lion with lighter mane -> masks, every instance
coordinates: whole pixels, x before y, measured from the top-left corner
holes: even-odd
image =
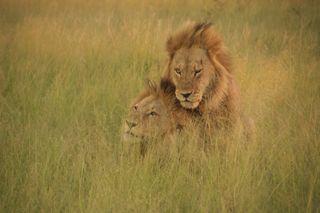
[[[133,102],[130,106],[129,111],[124,123],[123,137],[125,141],[132,139],[146,140],[160,138],[171,139],[174,134],[178,131],[180,131],[187,122],[192,122],[193,118],[197,117],[197,114],[184,109],[177,106],[176,100],[172,94],[174,94],[174,87],[169,81],[162,79],[159,86],[149,80],[146,88]]]
[[[203,116],[201,117],[207,117],[211,124],[214,123],[214,126],[232,126],[239,117],[239,89],[238,89],[232,73],[230,56],[227,53],[222,40],[216,32],[213,26],[207,23],[191,23],[189,22],[182,27],[169,37],[167,41],[166,47],[169,54],[169,61],[166,70],[164,74],[164,78],[171,82],[175,88],[175,96],[182,108],[199,111]]]

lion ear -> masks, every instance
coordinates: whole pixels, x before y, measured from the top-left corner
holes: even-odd
[[[149,79],[146,79],[146,84],[148,88],[152,91],[157,91],[157,87],[155,82]]]

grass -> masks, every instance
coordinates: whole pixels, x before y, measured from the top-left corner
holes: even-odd
[[[320,61],[320,4],[316,1],[283,0],[257,1],[243,0],[235,2],[229,1],[190,0],[186,1],[131,1],[39,0],[0,0],[0,212],[232,212],[320,212],[320,94]],[[244,146],[242,137],[220,138],[213,140],[213,144],[227,143],[225,149],[215,148],[207,154],[197,147],[195,135],[191,132],[176,143],[183,148],[164,152],[161,147],[151,147],[144,161],[139,158],[137,151],[126,149],[120,138],[121,124],[130,102],[142,89],[146,78],[159,79],[163,71],[167,56],[164,48],[166,37],[186,20],[204,20],[214,22],[234,58],[235,76],[241,88],[243,110],[254,118],[257,126],[257,140]]]

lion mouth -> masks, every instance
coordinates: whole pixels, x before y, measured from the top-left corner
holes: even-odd
[[[142,139],[145,137],[137,135],[133,133],[130,131],[126,131],[125,133],[124,131],[123,137],[125,141],[127,141],[131,139]]]
[[[130,131],[128,131],[124,133],[126,134],[136,138],[141,138],[141,136],[135,134]]]
[[[184,108],[193,109],[197,107],[198,107],[199,103],[199,101],[192,102],[188,100],[185,100],[180,102],[181,104]]]
[[[186,98],[187,97],[183,97],[179,95],[176,95],[176,97],[180,103],[180,104],[183,108],[190,109],[194,109],[198,107],[201,101],[202,97],[201,98],[200,94],[195,93],[191,96]]]

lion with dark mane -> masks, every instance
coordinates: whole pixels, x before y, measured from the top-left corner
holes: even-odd
[[[222,40],[218,35],[212,25],[207,23],[187,23],[168,38],[166,46],[169,56],[169,61],[163,78],[171,82],[176,91],[173,94],[182,108],[192,111],[198,111],[205,120],[207,125],[214,128],[231,126],[239,119],[239,90],[236,84],[231,67],[231,62],[230,57],[227,53]]]

